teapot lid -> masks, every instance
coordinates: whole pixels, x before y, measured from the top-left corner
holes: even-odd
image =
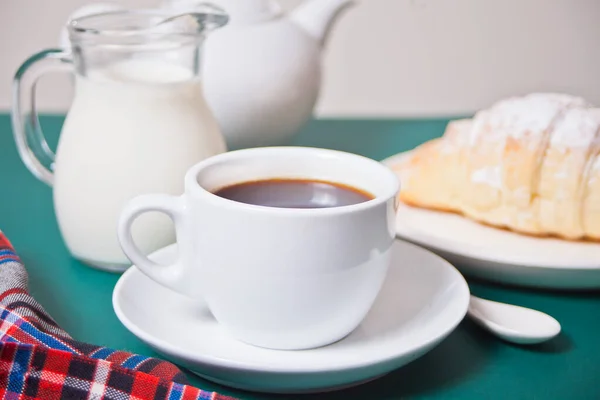
[[[229,24],[236,24],[240,23],[245,24],[261,22],[270,20],[281,15],[281,7],[276,1],[272,0],[209,0],[210,3],[223,9],[229,15]],[[207,4],[203,1],[185,0],[167,0],[170,6],[178,8],[192,8],[196,5]]]

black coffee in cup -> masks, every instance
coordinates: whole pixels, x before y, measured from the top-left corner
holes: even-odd
[[[271,207],[309,209],[338,207],[356,204],[368,201],[374,198],[372,194],[357,188],[339,183],[326,181],[302,179],[266,179],[239,183],[224,187],[212,192],[220,197],[242,203]]]

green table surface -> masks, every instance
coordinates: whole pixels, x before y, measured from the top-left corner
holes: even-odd
[[[504,343],[488,335],[468,320],[463,321],[449,337],[430,352],[406,366],[375,381],[350,389],[319,395],[320,399],[474,399],[599,399],[600,394],[600,296],[598,292],[572,292],[544,291],[502,286],[469,280],[471,291],[475,294],[496,300],[514,303],[548,312],[561,322],[563,331],[559,337],[543,345],[524,347]],[[28,268],[31,292],[58,322],[76,339],[152,356],[159,356],[123,327],[114,314],[111,303],[111,294],[119,275],[91,269],[71,258],[63,242],[55,219],[50,188],[33,177],[19,159],[12,136],[9,115],[0,115],[0,227],[13,243]],[[426,140],[441,135],[447,122],[443,119],[421,120],[319,120],[311,122],[294,140],[292,144],[331,148],[361,154],[378,160],[409,149]],[[216,391],[243,399],[279,399],[293,397],[238,391],[198,378],[188,373],[193,384],[204,389]],[[63,118],[59,116],[44,116],[41,121],[51,146],[56,144]]]

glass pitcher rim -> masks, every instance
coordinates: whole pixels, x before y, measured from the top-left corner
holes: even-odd
[[[87,40],[98,40],[103,39],[109,42],[125,38],[133,39],[138,37],[146,39],[169,38],[174,40],[178,38],[190,40],[202,38],[208,32],[229,23],[229,16],[223,9],[208,3],[204,3],[187,12],[177,12],[173,10],[150,9],[118,10],[99,12],[72,19],[67,24],[70,42],[75,43]],[[189,29],[185,31],[172,30],[162,31],[151,31],[152,25],[145,27],[128,27],[114,28],[93,26],[92,21],[110,21],[110,18],[125,17],[147,18],[148,22],[153,17],[157,22],[173,17],[189,15],[195,19],[199,26],[195,30]],[[122,46],[128,43],[121,43]]]

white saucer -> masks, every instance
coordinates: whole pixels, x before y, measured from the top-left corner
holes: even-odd
[[[144,275],[134,266],[124,273],[113,291],[113,307],[118,317],[128,330],[167,358],[205,378],[232,387],[255,391],[289,393],[325,391],[357,384],[381,376],[410,362],[426,353],[453,331],[466,314],[469,301],[469,288],[460,273],[446,261],[424,249],[402,241],[396,241],[392,265],[384,287],[371,311],[361,325],[346,338],[329,346],[303,351],[280,351],[254,347],[232,339],[217,323],[205,307],[156,283]],[[173,245],[157,251],[151,258],[166,263],[176,258],[177,248]]]
[[[426,247],[450,261],[466,275],[498,282],[545,288],[580,289],[600,288],[600,244],[595,243],[573,242],[551,238],[536,238],[483,225],[455,214],[419,209],[401,204],[397,217],[396,229],[398,237]],[[381,161],[389,166],[408,156],[409,152],[405,152]]]

